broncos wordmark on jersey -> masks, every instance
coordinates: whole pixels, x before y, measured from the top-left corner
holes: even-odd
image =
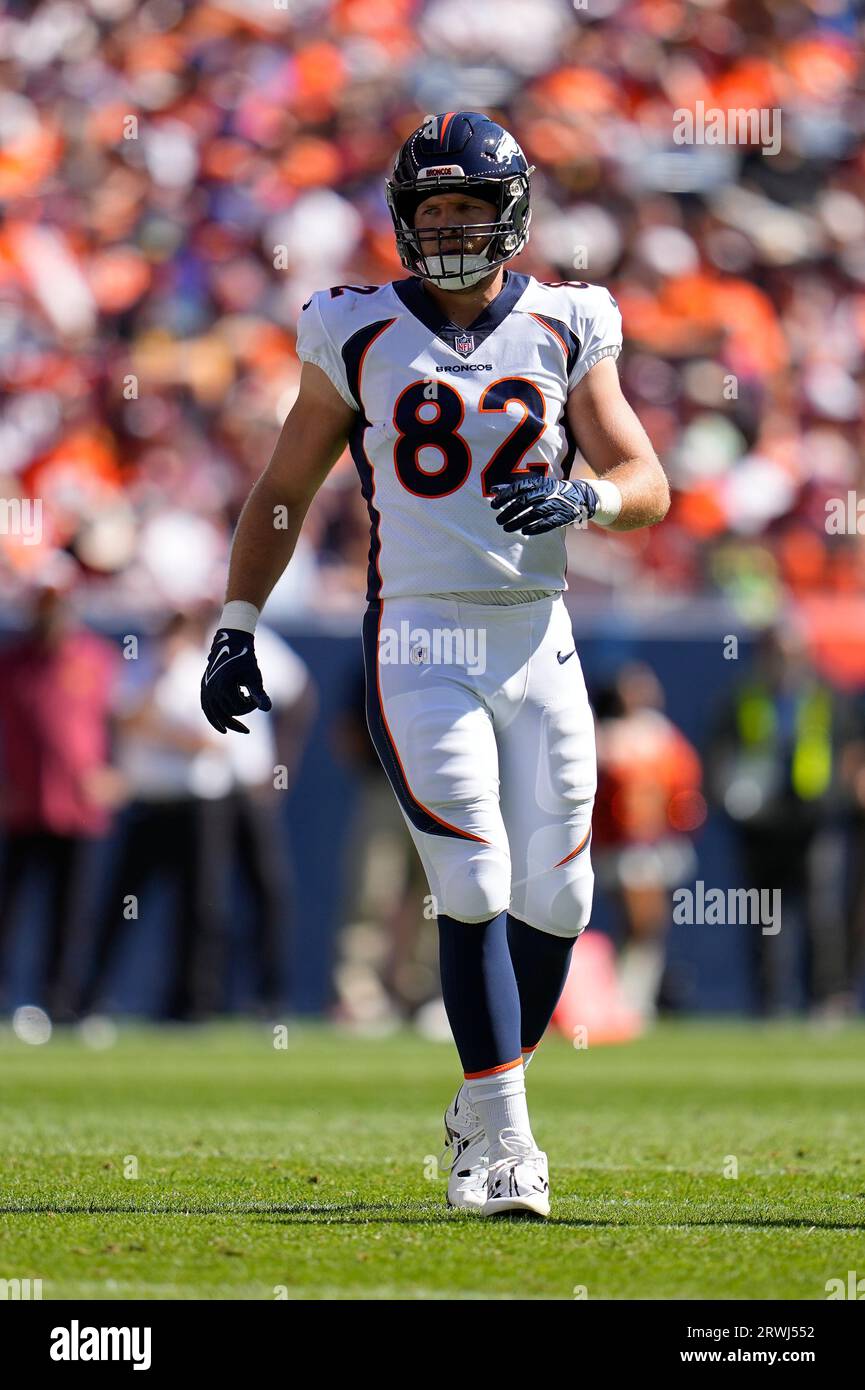
[[[579,282],[542,282],[505,269],[500,292],[467,329],[451,323],[415,275],[380,286],[337,286],[312,294],[298,318],[297,356],[320,367],[357,416],[348,441],[372,522],[367,599],[505,588],[564,591],[566,560],[564,531],[532,537],[502,532],[490,503],[494,487],[532,474],[568,478],[576,448],[565,414],[568,395],[595,363],[622,350],[622,323],[617,304],[606,288]]]

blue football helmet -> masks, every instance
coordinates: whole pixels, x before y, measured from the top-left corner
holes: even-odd
[[[411,272],[448,290],[470,287],[523,250],[528,241],[530,220],[530,179],[535,167],[530,166],[515,139],[501,126],[483,113],[467,111],[431,115],[410,135],[397,154],[391,177],[386,182],[386,196],[395,229],[397,248],[403,265]],[[492,222],[417,230],[413,224],[418,205],[436,192],[464,191],[495,204],[497,212]],[[459,250],[442,251],[443,239],[458,241]],[[485,235],[484,247],[470,251],[466,244]]]

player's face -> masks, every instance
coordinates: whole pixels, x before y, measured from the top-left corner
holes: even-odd
[[[442,193],[432,195],[421,203],[415,212],[415,226],[421,233],[418,239],[422,253],[431,255],[460,253],[460,233],[442,237],[440,247],[435,233],[441,228],[495,222],[498,210],[493,203],[464,193]],[[481,254],[489,240],[489,234],[480,233],[467,239],[464,248],[467,255]]]

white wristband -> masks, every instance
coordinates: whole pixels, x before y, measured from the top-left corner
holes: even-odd
[[[599,499],[599,504],[591,520],[601,526],[609,526],[618,516],[621,510],[623,498],[620,491],[616,484],[606,479],[590,479],[589,484],[597,494]]]
[[[220,628],[224,627],[243,631],[253,634],[255,630],[257,620],[260,615],[260,610],[254,605],[248,602],[239,600],[234,600],[226,603],[223,608],[219,623]]]

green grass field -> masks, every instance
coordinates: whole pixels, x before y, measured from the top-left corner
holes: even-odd
[[[43,1279],[43,1299],[273,1299],[280,1288],[289,1299],[488,1298],[573,1299],[581,1286],[590,1299],[825,1299],[826,1280],[865,1270],[865,1150],[863,1146],[865,1026],[827,1035],[794,1025],[665,1024],[636,1045],[577,1051],[557,1036],[547,1039],[527,1073],[535,1137],[549,1153],[553,1212],[548,1223],[484,1219],[445,1208],[445,1178],[434,1173],[442,1141],[441,1114],[459,1078],[452,1047],[424,1042],[411,1033],[370,1040],[314,1026],[290,1029],[286,1048],[276,1049],[269,1028],[238,1024],[187,1030],[122,1029],[113,1048],[92,1052],[75,1033],[58,1033],[41,1048],[18,1042],[7,1025],[0,1034],[0,1144],[4,1176],[0,1224],[0,1278]]]

